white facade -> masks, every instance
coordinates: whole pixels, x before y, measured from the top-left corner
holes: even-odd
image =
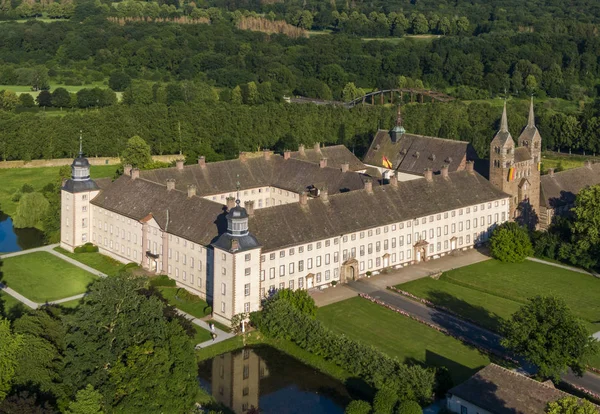
[[[297,202],[299,202],[299,195],[292,191],[286,190],[271,186],[266,186],[243,190],[239,191],[239,197],[242,206],[249,201],[254,201],[254,208],[257,209],[274,206]],[[234,198],[237,192],[233,191],[231,192],[203,196],[204,199],[220,203],[226,205],[227,201],[227,198]]]
[[[459,414],[492,414],[491,412],[483,409],[463,399],[453,395],[447,399],[447,407],[451,412]]]

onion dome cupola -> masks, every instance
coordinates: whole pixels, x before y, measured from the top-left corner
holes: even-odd
[[[241,207],[239,197],[236,201],[236,206],[229,210],[227,217],[227,231],[230,236],[239,237],[248,235],[248,220],[249,216],[245,208]]]
[[[64,183],[63,190],[74,193],[78,192],[98,190],[99,188],[90,176],[90,164],[88,160],[84,155],[82,147],[82,136],[80,133],[80,142],[78,155],[71,164],[71,178]]]
[[[390,131],[390,135],[392,142],[397,143],[406,132],[405,129],[402,124],[403,122],[402,120],[401,107],[402,106],[398,105],[396,124],[392,130]]]

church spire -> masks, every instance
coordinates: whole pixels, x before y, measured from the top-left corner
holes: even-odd
[[[500,132],[509,132],[508,129],[507,115],[506,104],[506,99],[504,102],[504,106],[502,115],[501,119]]]
[[[533,95],[531,98],[529,113],[527,128],[535,128],[535,118],[534,114]]]
[[[402,121],[403,123],[401,110],[401,106],[399,103],[398,107],[397,112],[396,126],[398,127],[402,127]]]
[[[80,130],[79,143],[79,156],[83,156],[82,145],[82,130]]]

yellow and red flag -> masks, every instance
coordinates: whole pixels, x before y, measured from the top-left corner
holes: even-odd
[[[509,170],[508,175],[508,181],[513,181],[514,179],[515,174],[515,170],[512,166]]]
[[[392,169],[393,167],[392,163],[388,160],[386,156],[383,156],[382,159],[382,163],[385,168]]]

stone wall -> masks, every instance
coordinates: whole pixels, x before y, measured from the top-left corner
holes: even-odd
[[[0,161],[0,169],[7,168],[30,168],[51,167],[69,165],[73,162],[73,158],[61,158],[59,159],[41,160],[21,161],[23,160],[5,161]],[[120,159],[117,157],[89,157],[88,159],[91,165],[116,165],[120,163]],[[183,158],[182,156],[177,154],[172,154],[168,155],[156,155],[152,157],[154,161],[166,162],[169,163],[177,159]]]

